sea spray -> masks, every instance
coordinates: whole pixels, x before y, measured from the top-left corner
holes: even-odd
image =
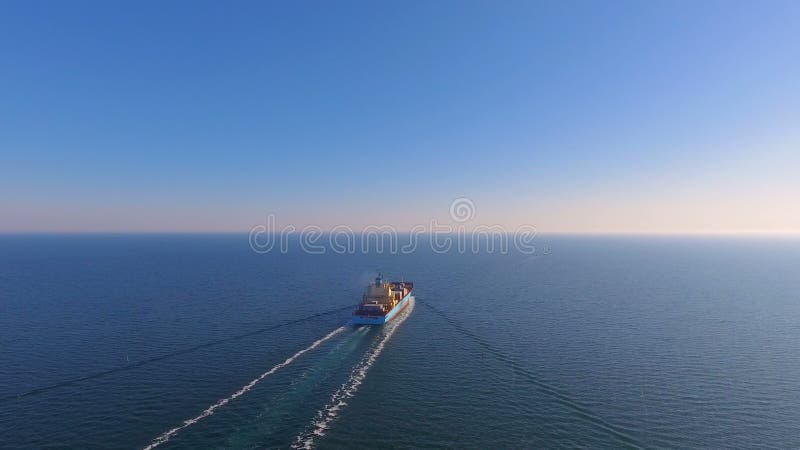
[[[230,396],[222,399],[211,405],[200,414],[190,419],[185,420],[182,424],[167,431],[155,438],[144,450],[150,450],[168,441],[180,431],[192,425],[209,416],[213,415],[216,410],[221,407],[251,390],[254,386],[268,376],[273,374],[278,370],[290,364],[303,354],[317,347],[324,342],[345,330],[347,327],[339,327],[323,337],[315,341],[310,345],[294,354],[283,362],[276,365],[247,384]]]

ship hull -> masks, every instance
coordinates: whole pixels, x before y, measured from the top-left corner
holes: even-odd
[[[353,315],[352,320],[352,325],[382,325],[391,321],[395,317],[404,309],[407,307],[412,298],[412,294],[410,291],[395,307],[383,316],[373,316]]]

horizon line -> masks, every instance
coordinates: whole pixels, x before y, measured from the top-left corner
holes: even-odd
[[[757,237],[800,237],[800,229],[798,230],[746,230],[692,231],[647,231],[643,230],[623,231],[535,231],[535,235],[558,236],[659,236],[667,237],[671,236],[700,237],[706,236]],[[0,231],[0,236],[73,236],[104,235],[108,236],[121,235],[249,235],[251,230],[84,230],[13,230],[9,231]],[[408,234],[412,230],[394,230],[400,234]],[[433,232],[428,231],[417,234],[421,236],[430,236]],[[288,235],[296,235],[301,234],[302,230],[287,233]],[[362,235],[366,232],[353,230],[354,235]],[[444,235],[454,235],[459,233],[455,232],[438,233]],[[326,235],[331,234],[332,230],[323,230],[322,233]],[[466,234],[471,234],[473,230],[467,230]],[[512,231],[504,234],[514,234]],[[504,233],[490,233],[498,235]],[[271,234],[281,233],[276,231]]]

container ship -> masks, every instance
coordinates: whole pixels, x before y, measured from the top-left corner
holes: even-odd
[[[355,325],[381,325],[387,323],[408,305],[412,298],[413,283],[409,282],[384,282],[380,273],[371,285],[370,284],[359,305],[353,313],[352,322]]]

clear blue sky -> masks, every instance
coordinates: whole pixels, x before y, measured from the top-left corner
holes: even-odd
[[[403,227],[446,216],[451,199],[465,196],[476,202],[478,223],[533,224],[543,231],[592,232],[800,232],[800,2],[448,2],[159,2],[7,1],[0,3],[0,231],[244,231],[274,211],[282,223],[322,225],[388,223]]]

